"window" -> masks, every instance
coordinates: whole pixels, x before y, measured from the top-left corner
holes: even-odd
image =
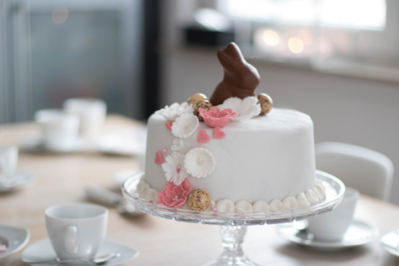
[[[277,23],[311,25],[317,25],[331,27],[336,27],[354,29],[360,29],[383,30],[386,22],[386,0],[285,0],[278,1],[274,0],[221,0],[219,3],[221,9],[230,16],[234,18],[262,21],[272,23]]]

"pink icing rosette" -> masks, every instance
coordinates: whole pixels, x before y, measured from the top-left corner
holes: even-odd
[[[205,110],[207,109],[199,108],[199,112],[202,117],[204,121],[208,126],[213,128],[218,127],[223,127],[229,123],[231,119],[238,116],[238,113],[234,112],[232,109],[228,108],[221,110],[218,107],[214,106],[212,106],[209,111]]]
[[[155,203],[158,204],[163,205],[169,207],[178,208],[182,206],[186,201],[188,197],[192,190],[192,187],[188,182],[186,178],[179,186],[176,185],[172,182],[167,182],[165,185],[164,190],[159,192],[158,194],[159,200]]]

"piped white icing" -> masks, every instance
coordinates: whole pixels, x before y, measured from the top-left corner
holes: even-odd
[[[166,160],[166,162],[162,164],[162,169],[164,170],[167,181],[173,182],[176,185],[180,185],[188,175],[187,171],[184,166],[184,163],[185,155],[178,152],[172,152],[172,154],[166,157],[165,162]]]
[[[193,112],[194,111],[192,106],[188,105],[187,101],[181,104],[175,103],[170,106],[165,106],[165,108],[159,110],[154,113],[159,114],[166,118],[167,120],[172,121],[173,121],[178,117],[184,114],[192,114]]]
[[[299,193],[296,197],[299,207],[304,208],[305,208],[310,206],[310,204],[307,199],[305,194],[303,193]]]
[[[308,191],[307,189],[305,196],[306,194],[306,198],[308,202],[312,205],[317,204],[319,199],[318,198],[318,197],[314,191],[310,189]]]
[[[322,200],[323,198],[324,200],[324,196],[325,196],[323,192],[316,187],[315,186],[312,190],[314,191],[318,198],[318,201]]]
[[[264,201],[260,200],[253,202],[253,211],[256,212],[263,212],[270,211],[270,207],[268,203]]]
[[[235,211],[238,213],[249,213],[253,212],[253,207],[251,203],[245,200],[240,200],[242,201],[238,201],[235,205]]]
[[[212,153],[208,150],[204,148],[194,148],[189,151],[185,156],[184,165],[187,170],[187,171],[191,176],[199,178],[203,178],[211,174],[215,167],[215,159]]]
[[[227,213],[231,213],[235,212],[235,206],[234,202],[228,199],[222,199],[217,202],[216,207],[217,212]]]
[[[276,199],[269,202],[270,210],[273,211],[280,211],[284,210],[284,207],[282,202],[281,201],[281,200]]]
[[[216,202],[212,199],[207,211],[213,211],[215,207],[217,212],[234,212],[241,213],[258,212],[277,211],[290,210],[298,208],[305,208],[321,202],[325,199],[325,195],[322,199],[318,199],[314,190],[317,189],[321,191],[325,191],[324,184],[318,184],[319,188],[310,189],[304,193],[300,193],[295,197],[291,196],[285,197],[282,201],[277,199],[273,200],[268,203],[262,200],[257,200],[252,205],[249,201],[241,200],[235,203],[229,199],[223,199]],[[158,191],[151,188],[144,180],[142,177],[137,187],[138,192],[140,197],[150,201],[156,202],[158,199]]]
[[[322,182],[318,180],[317,182],[316,180],[316,187],[323,191],[323,195],[324,193],[324,196],[326,191],[324,186]]]
[[[227,99],[222,103],[224,104],[217,106],[222,110],[228,108],[232,109],[233,111],[238,113],[237,117],[232,118],[232,121],[243,121],[248,120],[253,117],[259,115],[261,108],[259,104],[256,104],[260,101],[255,97],[247,97],[243,99],[238,98],[234,97],[232,97]]]
[[[150,188],[149,183],[148,185],[143,177],[138,184],[137,187],[137,191],[139,195],[141,198],[145,198],[146,193],[149,188]]]
[[[171,128],[171,131],[174,136],[178,138],[184,139],[189,137],[195,132],[199,125],[199,121],[197,117],[191,113],[192,114],[182,114],[180,117],[176,118],[176,119]]]
[[[299,208],[297,207],[299,206],[296,198],[292,196],[288,196],[290,197],[287,197],[283,199],[283,203],[284,209],[288,210],[293,209]]]
[[[151,202],[156,203],[158,200],[158,191],[152,188],[150,188],[146,191],[145,196],[145,200]]]

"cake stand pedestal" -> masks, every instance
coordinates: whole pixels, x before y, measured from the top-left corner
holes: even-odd
[[[321,181],[326,189],[326,199],[321,203],[309,207],[275,212],[251,213],[232,213],[202,212],[183,209],[172,208],[148,202],[139,197],[136,189],[138,183],[145,173],[139,173],[128,179],[122,187],[122,191],[126,199],[135,207],[139,210],[152,215],[181,222],[198,223],[221,226],[222,243],[224,250],[220,257],[214,261],[204,265],[205,266],[260,266],[249,260],[242,249],[242,245],[247,230],[247,226],[254,225],[261,225],[285,223],[307,219],[332,210],[339,204],[343,197],[345,186],[338,178],[320,171],[316,171],[316,176],[317,180]]]

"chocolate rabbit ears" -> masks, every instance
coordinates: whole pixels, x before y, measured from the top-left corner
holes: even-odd
[[[224,69],[224,77],[223,79],[216,88],[210,100],[213,105],[218,105],[223,103],[227,98],[236,97],[243,99],[250,96],[255,96],[255,90],[260,82],[260,78],[258,72],[255,67],[246,62],[238,46],[234,43],[229,43],[226,48],[218,51],[217,54],[218,59]]]

